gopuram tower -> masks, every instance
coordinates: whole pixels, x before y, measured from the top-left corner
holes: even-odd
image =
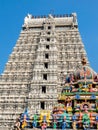
[[[34,17],[29,14],[25,17],[21,32],[19,38],[7,63],[4,71],[0,78],[0,125],[1,127],[5,125],[11,125],[18,115],[23,112],[25,108],[28,108],[29,112],[33,114],[37,112],[38,114],[41,109],[47,109],[51,110],[56,103],[58,94],[62,91],[62,84],[64,81],[64,75],[72,72],[77,69],[81,65],[81,61],[82,57],[85,57],[88,63],[86,52],[84,48],[78,28],[77,17],[75,12],[70,15],[53,15],[38,17]]]

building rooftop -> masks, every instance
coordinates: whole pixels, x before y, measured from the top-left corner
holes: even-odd
[[[34,16],[30,14],[27,15],[24,19],[24,26],[23,24],[24,28],[26,26],[30,26],[33,25],[31,26],[42,25],[43,23],[47,23],[48,22],[49,23],[54,22],[56,26],[57,25],[61,25],[59,24],[64,25],[78,25],[77,20],[77,14],[76,13],[72,13],[72,14],[56,15],[49,14],[47,17],[47,15],[39,16]]]

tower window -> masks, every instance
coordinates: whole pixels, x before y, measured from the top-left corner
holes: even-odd
[[[42,93],[46,93],[46,86],[42,86]]]
[[[51,29],[51,26],[48,26],[48,29]]]
[[[41,109],[45,109],[45,102],[40,102],[40,105]]]
[[[49,45],[46,45],[46,49],[49,49]]]
[[[49,59],[49,54],[47,52],[45,55],[46,60],[47,59]]]
[[[46,68],[48,68],[48,63],[44,63],[44,68],[48,69]]]
[[[47,74],[43,74],[43,79],[46,80],[47,80]]]
[[[50,32],[47,32],[48,35],[50,35]]]
[[[44,28],[42,25],[41,29],[43,30]]]
[[[47,38],[47,41],[50,41],[50,38]]]

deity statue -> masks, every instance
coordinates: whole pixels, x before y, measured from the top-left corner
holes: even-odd
[[[27,118],[26,115],[24,115],[22,123],[22,128],[26,128],[28,124],[27,122]]]
[[[36,114],[35,113],[33,120],[32,125],[34,129],[37,127],[37,122],[38,118]]]
[[[14,126],[15,130],[20,130],[20,120],[17,118]]]
[[[47,125],[46,121],[43,121],[42,124],[41,128],[42,130],[46,130],[47,126]]]
[[[57,127],[57,122],[55,120],[53,123],[53,129],[56,129]]]
[[[20,120],[22,124],[21,125],[22,128],[25,128],[29,126],[29,117],[28,110],[27,107],[22,115],[21,114]]]
[[[72,125],[73,129],[73,130],[77,130],[76,127],[76,121],[73,121]]]
[[[82,121],[84,130],[88,130],[90,126],[90,115],[88,111],[88,105],[86,104],[85,103],[83,107],[84,111],[82,117]]]
[[[35,120],[34,119],[32,125],[34,130],[37,126],[37,121]]]
[[[66,118],[66,117],[65,115],[62,123],[62,130],[65,130],[67,125]]]

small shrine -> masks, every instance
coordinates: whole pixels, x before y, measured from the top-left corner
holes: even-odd
[[[80,130],[78,129],[86,130],[90,129],[94,130],[95,129],[97,130],[98,128],[98,74],[92,70],[89,66],[86,65],[86,61],[84,57],[82,60],[82,67],[74,72],[75,73],[68,74],[64,80],[65,80],[65,83],[63,84],[63,88],[60,95],[58,95],[58,103],[54,106],[52,111],[46,110],[41,111],[40,115],[37,115],[33,117],[32,121],[30,119],[29,122],[33,122],[32,123],[32,127],[38,127],[44,129],[46,129],[46,127],[51,127],[49,128],[57,129],[59,128],[63,130],[65,129],[68,130],[66,129]],[[23,116],[23,121],[27,120],[24,118],[27,116]],[[26,126],[30,127],[30,124]],[[22,123],[22,122],[20,123],[24,126]],[[24,114],[25,115],[28,113]]]
[[[73,128],[73,130],[84,129],[84,130],[91,129],[98,129],[98,74],[92,70],[89,66],[86,65],[86,61],[84,57],[82,60],[82,65],[81,69],[77,70],[73,73],[67,75],[63,87],[62,91],[58,98],[58,105],[54,106],[53,111],[53,118],[54,122],[57,122],[57,126],[59,124],[61,128],[62,127],[69,128]],[[59,123],[58,122],[59,119]]]

